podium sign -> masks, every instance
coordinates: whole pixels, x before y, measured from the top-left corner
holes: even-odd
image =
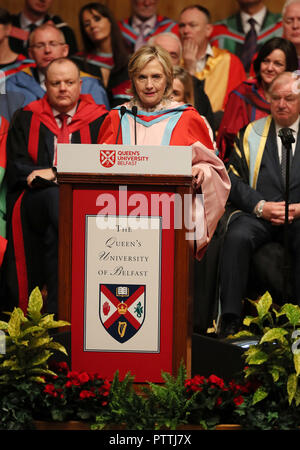
[[[160,326],[161,238],[161,219],[157,217],[142,217],[135,221],[134,227],[130,222],[130,217],[118,216],[110,216],[108,221],[105,216],[86,215],[85,273],[85,330],[84,351],[145,352],[151,352],[158,353],[160,349]]]
[[[176,146],[172,147],[166,146],[135,146],[113,145],[97,145],[93,144],[87,145],[77,144],[58,144],[58,171],[66,173],[107,173],[130,174],[143,174],[160,175],[165,174],[190,176],[191,172],[192,156],[191,147]]]
[[[174,161],[172,148],[163,147],[168,156],[160,167],[154,161],[161,148],[141,148],[141,156],[148,155],[154,169],[163,173],[154,175],[149,172],[141,174],[134,174],[127,164],[126,173],[112,173],[112,168],[105,168],[99,163],[102,146],[74,145],[74,153],[80,153],[94,154],[92,158],[86,158],[80,172],[66,171],[68,157],[58,157],[58,176],[60,187],[59,272],[59,317],[71,321],[71,348],[72,370],[98,371],[104,376],[111,379],[117,369],[122,377],[130,370],[137,382],[162,382],[161,371],[176,372],[183,358],[189,375],[191,364],[191,306],[192,302],[191,281],[191,243],[185,239],[185,229],[175,227],[175,210],[185,194],[191,192],[191,148],[180,148],[178,161]],[[69,154],[72,171],[77,163],[71,147],[64,143],[57,152]],[[128,147],[114,146],[118,151],[129,152]],[[185,174],[187,163],[182,160],[189,160],[189,175]],[[98,166],[92,168],[97,158]],[[173,175],[174,170],[178,171],[178,175]],[[179,165],[183,173],[179,172]]]

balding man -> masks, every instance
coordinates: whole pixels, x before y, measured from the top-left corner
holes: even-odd
[[[39,99],[44,96],[46,91],[45,86],[45,72],[49,63],[55,59],[62,57],[67,57],[69,53],[69,47],[61,30],[50,24],[44,24],[34,30],[30,36],[28,54],[35,62],[37,66],[26,68],[10,77],[6,82],[6,92],[17,92],[22,93],[25,97],[23,105],[24,106],[31,102]],[[98,104],[103,104],[109,109],[109,103],[107,94],[100,80],[86,73],[82,72],[80,74],[82,82],[81,91],[84,94],[91,94],[94,100]]]
[[[163,33],[160,33],[151,37],[148,42],[149,45],[158,45],[168,51],[170,55],[172,62],[174,66],[180,66],[182,57],[182,47],[180,39],[177,35],[171,32],[167,32]],[[204,81],[197,78],[191,75],[192,80],[193,84],[194,94],[194,106],[198,111],[202,115],[207,119],[212,129],[215,130],[214,123],[214,117],[209,99],[204,90]]]
[[[7,169],[8,191],[7,199],[8,221],[8,249],[5,259],[6,288],[10,306],[18,304],[24,306],[32,289],[36,286],[47,285],[47,312],[57,313],[57,260],[59,187],[56,181],[56,151],[57,143],[97,143],[101,125],[107,111],[103,105],[96,105],[90,95],[81,94],[81,82],[79,70],[75,63],[66,58],[59,58],[49,64],[45,73],[45,82],[47,93],[42,99],[31,103],[26,107],[16,113],[9,132],[7,142],[7,154],[8,160]]]

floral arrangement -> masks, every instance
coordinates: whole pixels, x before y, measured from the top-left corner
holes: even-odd
[[[213,428],[218,424],[235,423],[237,416],[235,415],[237,410],[255,391],[258,386],[254,383],[243,379],[239,382],[236,380],[227,381],[213,374],[207,377],[198,375],[186,380],[185,385],[188,397],[197,393],[196,401],[191,412],[189,422],[201,424],[205,428]]]
[[[0,356],[0,430],[34,429],[34,420],[60,421],[83,420],[91,425],[91,429],[102,429],[113,424],[117,427],[139,430],[154,429],[176,429],[182,425],[199,425],[205,429],[213,429],[219,424],[240,424],[243,429],[297,429],[300,422],[300,348],[300,306],[285,303],[282,307],[275,307],[268,292],[252,305],[257,309],[257,316],[247,316],[243,322],[246,329],[234,337],[256,337],[257,343],[244,352],[246,367],[234,380],[228,381],[213,374],[209,376],[196,375],[192,378],[187,379],[185,367],[181,364],[176,377],[168,373],[162,372],[163,383],[149,383],[138,390],[133,384],[134,377],[129,373],[121,381],[117,370],[111,383],[99,374],[70,370],[65,362],[53,363],[53,356],[56,351],[66,354],[65,348],[54,341],[55,334],[48,332],[54,328],[66,326],[67,322],[54,320],[53,315],[42,314],[42,297],[37,289],[31,294],[26,316],[18,307],[11,314],[8,322],[0,321],[0,328],[5,334],[6,353]]]
[[[107,406],[110,389],[110,382],[97,373],[81,372],[69,370],[68,365],[64,362],[57,363],[53,362],[50,364],[51,370],[57,374],[55,375],[46,376],[44,385],[42,387],[43,396],[41,400],[41,406],[40,411],[44,410],[47,411],[47,419],[62,421],[69,420],[93,420],[100,411]]]

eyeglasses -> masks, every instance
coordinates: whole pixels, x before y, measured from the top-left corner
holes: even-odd
[[[60,45],[65,45],[65,43],[56,41],[49,41],[51,42],[44,43],[42,42],[31,45],[31,48],[34,48],[39,50],[44,49],[49,46],[51,48],[55,48],[59,46]]]

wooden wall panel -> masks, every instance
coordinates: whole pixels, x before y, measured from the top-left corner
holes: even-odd
[[[75,31],[80,43],[78,21],[78,12],[81,6],[89,2],[85,0],[53,0],[51,11],[61,16]],[[226,17],[237,9],[237,4],[236,0],[202,0],[200,3],[211,11],[212,17],[214,21],[219,20]],[[197,2],[192,0],[160,0],[159,7],[159,12],[172,18],[177,21],[180,10],[184,7]],[[130,0],[103,0],[102,3],[106,4],[113,11],[116,18],[120,19],[129,15],[130,7]],[[0,6],[6,8],[11,12],[18,12],[22,9],[24,0],[0,0]],[[265,2],[269,9],[275,12],[280,12],[284,1],[282,0],[266,0]]]

